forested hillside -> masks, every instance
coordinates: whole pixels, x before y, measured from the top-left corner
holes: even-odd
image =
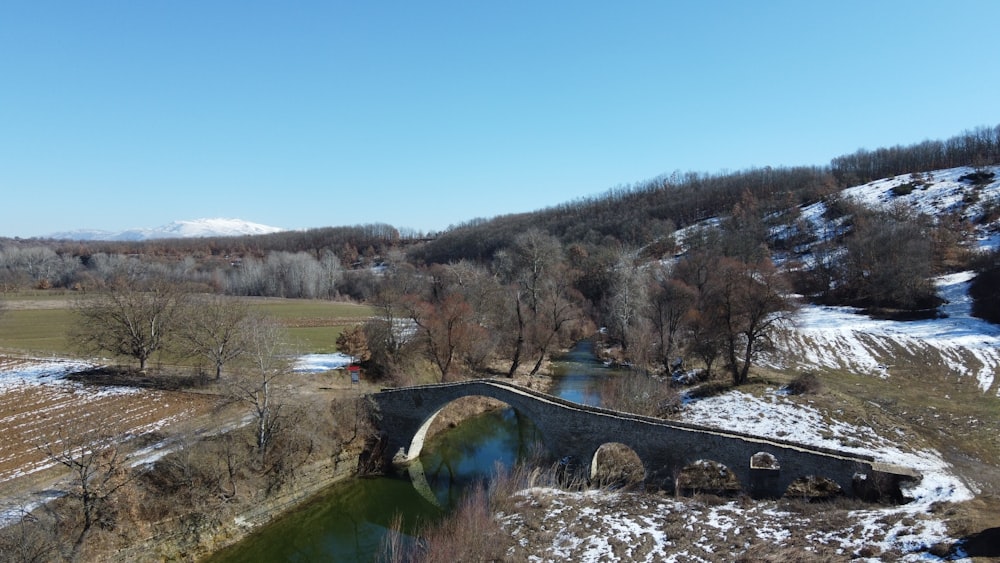
[[[976,167],[1000,163],[1000,126],[992,128],[979,128],[943,141],[924,141],[913,145],[865,150],[834,158],[828,166],[785,168],[766,168],[716,174],[674,173],[632,186],[612,189],[606,193],[535,212],[471,221],[443,234],[413,254],[425,263],[446,263],[462,259],[488,260],[496,250],[509,244],[518,233],[532,227],[550,233],[565,244],[644,246],[681,228],[730,211],[747,191],[753,196],[764,213],[815,202],[848,187],[891,176],[965,166]]]
[[[167,282],[188,292],[369,302],[380,314],[354,335],[372,372],[386,376],[423,361],[442,378],[469,371],[536,372],[550,352],[601,328],[616,359],[645,370],[663,371],[676,353],[698,359],[708,372],[720,363],[738,384],[745,381],[758,347],[769,343],[776,324],[796,308],[795,293],[814,303],[855,306],[877,316],[899,319],[933,318],[941,304],[933,276],[976,269],[985,273],[972,283],[976,312],[995,320],[996,295],[983,289],[998,269],[996,253],[975,252],[975,237],[989,232],[1000,216],[993,165],[1000,164],[1000,127],[975,129],[950,139],[855,153],[835,158],[825,167],[765,168],[718,174],[674,174],[536,212],[472,221],[429,239],[382,224],[292,231],[256,236],[121,242],[0,240],[0,287],[4,291],[65,289],[90,293],[120,286],[122,278],[146,288]],[[413,328],[400,333],[401,322]]]

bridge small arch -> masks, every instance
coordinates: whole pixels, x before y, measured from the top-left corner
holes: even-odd
[[[590,464],[589,479],[592,485],[604,487],[631,487],[643,482],[646,477],[645,467],[640,457],[631,447],[619,442],[608,442],[600,446],[595,452]]]
[[[705,459],[699,459],[681,469],[675,479],[676,493],[680,496],[697,493],[705,493],[723,496],[736,494],[742,490],[742,484],[734,472],[724,464],[713,460]]]
[[[760,451],[751,456],[749,463],[749,494],[761,497],[779,497],[782,491],[780,483],[781,475],[781,466],[779,460],[774,454],[764,451]]]
[[[750,470],[763,470],[780,471],[780,464],[776,456],[768,452],[762,452],[764,451],[755,453],[750,459]]]
[[[803,499],[811,501],[818,501],[831,499],[843,495],[845,492],[841,486],[835,481],[826,477],[814,475],[807,475],[796,479],[791,482],[785,492],[785,497]]]

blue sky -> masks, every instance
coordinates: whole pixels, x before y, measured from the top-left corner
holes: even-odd
[[[717,172],[767,166],[820,165],[853,150],[947,138],[974,127],[1000,125],[1000,44],[994,35],[1000,3],[992,0],[907,1],[671,2],[506,1],[404,2],[98,1],[3,2],[0,15],[0,236],[28,237],[81,228],[155,227],[181,218],[232,217],[289,229],[380,222],[421,230],[437,230],[475,218],[544,208],[676,171]]]

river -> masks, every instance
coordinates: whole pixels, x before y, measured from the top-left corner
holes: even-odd
[[[419,459],[428,487],[415,486],[408,472],[390,475],[352,479],[334,485],[303,506],[269,524],[238,544],[208,558],[209,563],[256,561],[309,562],[313,561],[368,562],[374,560],[392,518],[401,515],[403,531],[410,531],[442,517],[470,485],[491,476],[497,461],[508,467],[530,455],[538,440],[534,424],[508,407],[473,417],[427,441]],[[553,394],[572,401],[593,405],[600,403],[599,384],[602,379],[616,372],[595,361],[591,342],[581,342],[566,355],[557,359],[553,367],[556,378]]]

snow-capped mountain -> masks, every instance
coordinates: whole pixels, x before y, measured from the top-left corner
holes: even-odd
[[[100,230],[80,230],[56,233],[48,236],[55,239],[84,240],[134,241],[157,239],[178,238],[220,237],[267,234],[286,230],[281,228],[251,222],[239,219],[225,218],[206,218],[200,219],[175,221],[155,228],[139,228],[116,232]]]

